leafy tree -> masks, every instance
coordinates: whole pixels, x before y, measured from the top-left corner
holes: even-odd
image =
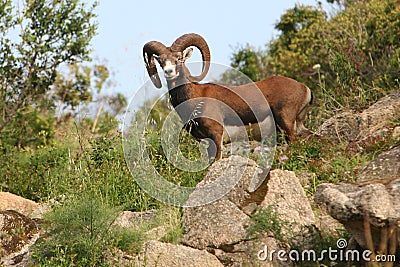
[[[51,90],[51,99],[57,104],[59,108],[64,114],[71,115],[74,117],[79,113],[78,108],[88,104],[93,101],[99,102],[98,99],[94,99],[95,95],[99,95],[103,89],[112,87],[113,85],[111,80],[109,71],[104,64],[96,64],[92,66],[86,65],[70,64],[66,71],[61,71],[57,73],[57,76]]]
[[[275,27],[281,33],[278,38],[273,40],[267,44],[267,49],[257,51],[249,45],[241,47],[234,52],[230,62],[232,67],[248,76],[251,80],[256,81],[271,75],[284,75],[294,77],[302,81],[306,80],[314,73],[312,66],[320,62],[319,58],[326,58],[327,52],[323,45],[321,36],[324,30],[327,18],[325,13],[321,10],[312,6],[296,5],[294,8],[289,10],[281,16],[281,20],[277,23]],[[232,83],[237,77],[234,72],[224,73],[223,81]],[[322,55],[320,54],[322,49],[324,50]]]
[[[231,66],[242,73],[249,77],[252,81],[256,81],[262,79],[265,75],[266,70],[264,69],[265,63],[265,54],[261,51],[257,51],[249,45],[246,46],[239,49],[233,54]]]
[[[400,11],[393,0],[387,0],[383,1],[375,0],[367,1],[356,1],[353,5],[349,5],[344,12],[340,13],[331,20],[331,36],[329,36],[330,61],[332,68],[337,75],[339,86],[343,89],[352,89],[356,84],[355,76],[361,83],[385,87],[393,87],[398,86],[398,77],[400,77],[400,36],[398,30],[400,26]],[[347,74],[341,71],[341,68],[353,74],[353,80],[349,80]]]
[[[70,64],[66,73],[60,72],[58,73],[53,85],[53,89],[51,93],[51,97],[54,102],[58,105],[59,109],[68,113],[74,113],[79,106],[83,103],[88,103],[92,100],[91,83],[92,75],[92,71],[91,67],[87,66],[82,66],[75,64]]]
[[[30,117],[24,115],[33,110],[33,114],[39,114],[52,105],[48,95],[52,85],[56,79],[57,69],[62,63],[72,63],[87,59],[90,51],[89,43],[95,33],[96,27],[94,10],[96,3],[89,7],[78,0],[26,0],[18,7],[13,0],[0,0],[0,7],[0,137],[10,136],[18,134],[15,130],[18,124],[16,118],[29,121]]]
[[[117,93],[116,95],[109,96],[108,100],[108,104],[112,107],[111,115],[116,116],[121,113],[124,112],[127,105],[127,101],[126,97],[122,94],[121,93]]]
[[[324,34],[326,27],[327,18],[325,12],[315,7],[300,5],[296,5],[295,7],[286,11],[281,17],[279,22],[275,25],[275,29],[279,30],[281,34],[277,39],[271,41],[268,46],[268,53],[270,57],[268,64],[273,73],[280,75],[284,75],[294,77],[299,80],[304,81],[314,73],[312,66],[317,64],[327,65],[326,60],[322,62],[321,59],[326,58],[327,52],[324,45]]]
[[[107,67],[103,64],[94,64],[93,66],[72,64],[68,68],[66,72],[59,72],[55,81],[52,87],[51,98],[57,105],[60,112],[57,122],[58,124],[71,118],[75,118],[78,115],[87,115],[82,113],[82,110],[97,109],[94,121],[87,117],[85,122],[91,126],[91,131],[96,132],[98,120],[104,123],[108,126],[101,126],[100,132],[105,132],[104,127],[108,129],[116,128],[118,124],[115,118],[117,115],[124,111],[127,104],[126,98],[120,92],[114,95],[104,94],[103,90],[112,88],[114,85],[111,79],[111,75]]]

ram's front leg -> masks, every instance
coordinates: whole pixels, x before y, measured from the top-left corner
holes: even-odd
[[[207,150],[208,155],[211,161],[213,157],[215,162],[216,161],[222,158],[223,135],[223,127],[221,124],[214,120],[210,119],[207,119],[203,121],[203,126],[206,130],[207,134],[207,138],[209,143]]]
[[[216,136],[210,139],[212,140],[209,141],[209,145],[207,149],[207,152],[209,156],[211,163],[213,158],[214,158],[214,161],[220,160],[222,157],[222,137],[220,136]],[[213,143],[210,143],[211,142]]]

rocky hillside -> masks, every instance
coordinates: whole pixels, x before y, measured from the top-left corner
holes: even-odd
[[[184,231],[175,243],[162,242],[167,240],[165,227],[151,227],[144,232],[145,241],[134,256],[117,249],[111,248],[105,252],[111,264],[119,266],[303,266],[316,266],[320,263],[342,266],[398,266],[400,259],[400,128],[400,90],[383,98],[369,108],[360,113],[344,112],[326,121],[320,128],[314,138],[327,138],[335,142],[345,143],[348,149],[360,153],[377,140],[390,138],[392,144],[388,150],[378,154],[358,172],[355,180],[350,183],[322,183],[316,186],[315,195],[310,195],[305,192],[314,173],[297,173],[281,169],[273,169],[258,190],[251,189],[251,179],[260,169],[254,161],[235,156],[218,161],[211,166],[205,178],[198,186],[213,182],[222,171],[233,173],[244,170],[242,178],[230,192],[219,200],[204,206],[183,208],[180,222]],[[0,195],[0,266],[34,266],[32,246],[44,234],[42,217],[51,204],[38,204],[3,191]],[[139,213],[125,211],[114,221],[113,228],[134,228],[143,222],[152,220],[158,211]]]

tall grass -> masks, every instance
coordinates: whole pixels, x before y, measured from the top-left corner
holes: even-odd
[[[84,130],[72,127],[71,132],[64,140],[59,140],[48,146],[31,149],[18,150],[17,148],[6,146],[0,148],[4,151],[0,155],[0,170],[4,174],[0,184],[0,190],[8,191],[39,202],[45,202],[51,199],[56,199],[64,195],[71,196],[87,188],[95,188],[98,194],[111,205],[121,207],[125,209],[140,211],[156,207],[160,204],[140,189],[126,166],[123,154],[120,135],[114,135],[96,136],[86,135]]]

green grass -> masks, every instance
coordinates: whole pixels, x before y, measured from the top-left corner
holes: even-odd
[[[297,172],[306,172],[315,173],[317,179],[317,183],[324,182],[351,182],[360,168],[366,163],[369,158],[368,155],[364,155],[354,154],[346,150],[345,144],[336,144],[328,140],[330,139],[322,140],[315,138],[311,138],[307,140],[298,140],[288,148],[278,147],[274,163],[276,167]]]
[[[135,181],[136,170],[130,171],[125,162],[121,137],[116,135],[91,136],[76,127],[65,140],[55,142],[51,145],[30,149],[21,150],[8,146],[1,147],[2,151],[0,163],[0,169],[5,175],[0,184],[0,190],[8,191],[39,202],[46,202],[51,199],[60,202],[45,218],[47,223],[43,225],[50,233],[38,243],[35,258],[37,266],[108,266],[104,253],[112,246],[132,254],[139,253],[143,243],[151,237],[147,232],[153,228],[160,227],[165,233],[158,238],[165,242],[178,242],[183,232],[180,222],[181,214],[178,208],[168,208],[142,190]],[[186,173],[172,166],[152,148],[160,148],[159,142],[150,140],[149,147],[151,158],[158,172],[171,181],[186,186],[194,186],[200,179],[202,173]],[[144,223],[141,228],[111,230],[110,226],[119,211],[123,210],[142,211],[152,209],[160,210],[153,221]],[[196,156],[195,141],[183,136],[183,146],[192,158]]]
[[[0,190],[8,191],[38,202],[45,202],[51,199],[56,199],[63,195],[71,196],[89,187],[96,188],[98,194],[113,206],[121,207],[131,210],[139,211],[158,207],[159,203],[144,192],[136,183],[125,163],[120,136],[83,137],[81,132],[74,131],[64,142],[58,141],[51,145],[34,149],[19,150],[12,147],[5,147],[0,155],[0,169],[4,175],[0,185]]]
[[[167,158],[161,145],[160,132],[159,130],[153,130],[147,132],[146,138],[148,146],[147,147],[147,152],[152,164],[161,176],[163,176],[166,180],[178,185],[188,187],[193,187],[204,178],[207,171],[207,169],[196,172],[190,172],[173,165]],[[179,137],[179,148],[186,159],[193,161],[201,158],[201,154],[199,148],[199,143],[193,138],[186,131],[182,130]]]

